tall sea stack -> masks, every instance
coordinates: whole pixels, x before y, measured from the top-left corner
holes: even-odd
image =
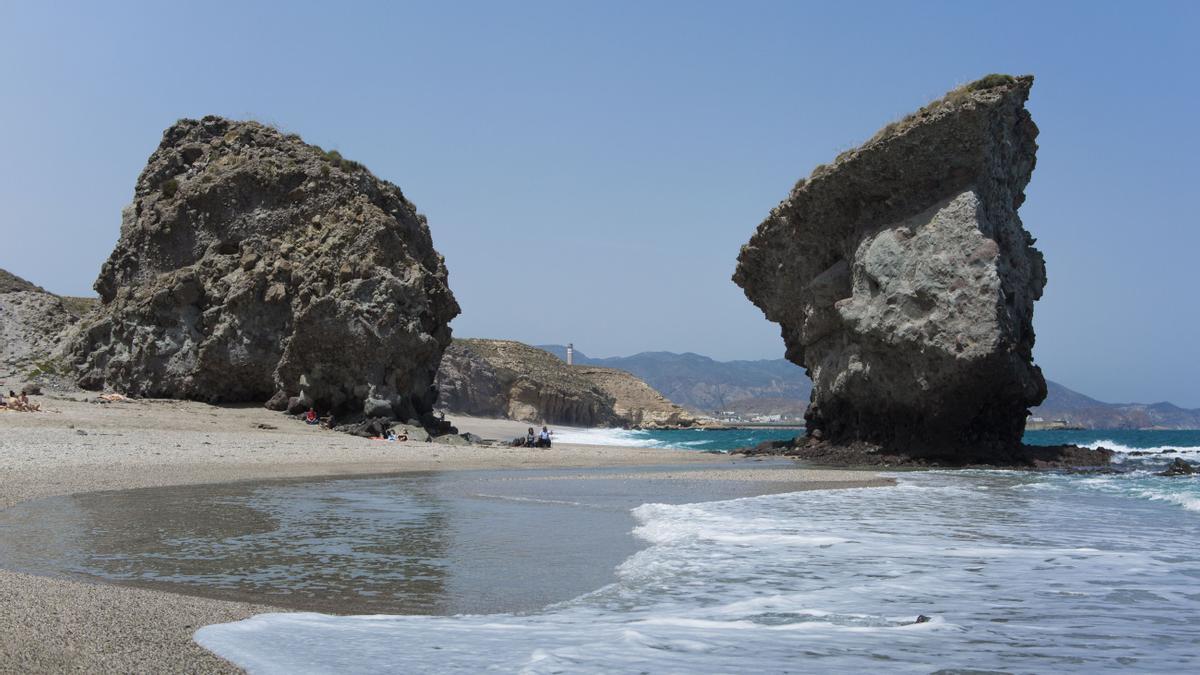
[[[957,89],[899,122],[888,125],[867,143],[812,171],[770,214],[741,251],[734,280],[770,320],[780,324],[788,359],[806,368],[815,385],[806,418],[809,435],[833,443],[862,442],[914,457],[1003,462],[1019,449],[1028,408],[1043,401],[1047,389],[1039,368],[1033,364],[1033,304],[1041,295],[1046,279],[1043,258],[1017,214],[1035,163],[1037,127],[1024,107],[1034,78],[994,75]]]
[[[460,310],[448,286],[444,261],[434,248],[426,221],[396,186],[375,177],[362,166],[268,126],[210,116],[199,120],[184,119],[167,129],[138,180],[133,203],[124,210],[120,238],[95,285],[102,304],[66,348],[85,388],[107,387],[129,394],[226,402],[269,401],[275,408],[310,406],[344,416],[386,416],[408,419],[430,412],[435,399],[434,378],[443,351],[450,341],[449,322]]]

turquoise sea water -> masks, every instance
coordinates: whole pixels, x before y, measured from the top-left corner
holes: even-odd
[[[647,672],[651,673],[802,672],[1196,672],[1200,635],[1200,479],[1153,476],[1171,457],[1200,455],[1200,432],[1120,432],[1037,432],[1028,442],[1097,444],[1117,448],[1119,474],[1077,474],[1010,471],[927,471],[895,474],[896,487],[801,492],[684,504],[647,503],[632,509],[642,548],[617,565],[614,582],[532,612],[446,616],[275,614],[200,629],[198,642],[254,672]],[[636,442],[711,450],[735,441],[731,432],[634,432]],[[543,560],[539,574],[555,575],[553,560]],[[758,430],[759,440],[779,431]],[[918,613],[933,620],[915,624]]]
[[[743,447],[751,447],[763,441],[790,439],[803,432],[803,429],[773,428],[710,430],[696,429],[653,431],[638,431],[607,429],[595,429],[583,431],[565,431],[559,434],[560,440],[567,442],[581,442],[641,447],[674,448],[716,452],[724,452]],[[1200,430],[1087,430],[1083,431],[1035,431],[1026,433],[1024,442],[1035,445],[1075,444],[1090,446],[1102,445],[1115,450],[1164,449],[1169,448],[1200,448]]]

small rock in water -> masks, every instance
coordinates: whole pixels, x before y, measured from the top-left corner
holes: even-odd
[[[933,619],[923,614],[918,616],[914,622],[915,624],[919,624],[929,622]]]
[[[1191,464],[1181,458],[1176,457],[1166,470],[1157,474],[1160,476],[1169,476],[1192,475],[1197,473],[1197,469]]]
[[[77,429],[76,432],[77,435],[81,435],[85,436],[88,435],[86,431],[82,429]]]

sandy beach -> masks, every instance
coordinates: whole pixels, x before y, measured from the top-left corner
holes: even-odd
[[[769,491],[884,485],[887,481],[861,472],[794,469],[762,471],[735,468],[749,462],[719,455],[669,450],[562,444],[546,449],[372,441],[312,427],[256,406],[219,407],[184,401],[146,400],[100,404],[82,393],[38,397],[43,413],[0,413],[0,510],[31,499],[95,491],[282,478],[378,475],[408,472],[483,469],[630,467],[629,477],[643,476],[636,467],[689,464],[705,470],[654,474],[657,480],[704,479],[770,481]],[[0,602],[6,609],[0,621],[0,671],[50,672],[145,671],[238,672],[234,667],[195,645],[191,634],[202,625],[235,620],[279,608],[200,598],[144,589],[37,576],[0,570]],[[454,417],[457,428],[494,440],[519,436],[528,425],[522,422]]]

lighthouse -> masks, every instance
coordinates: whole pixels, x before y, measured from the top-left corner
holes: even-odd
[[[574,352],[573,343],[568,343],[566,350],[566,361],[568,365],[573,365]]]

